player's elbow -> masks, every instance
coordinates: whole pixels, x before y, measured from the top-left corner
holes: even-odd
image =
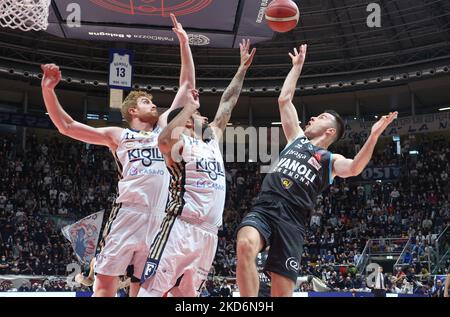
[[[340,168],[335,170],[336,176],[340,177],[341,178],[347,178],[356,176],[360,174],[360,171],[356,168],[351,165],[348,166],[344,168]]]
[[[289,104],[291,101],[289,97],[289,96],[284,95],[280,95],[278,99],[278,102],[279,106],[283,106]]]
[[[184,89],[186,89],[186,91],[191,91],[189,90],[195,89],[195,80],[192,80],[188,78],[184,84],[183,85]]]
[[[55,124],[55,125],[60,133],[66,136],[73,137],[75,132],[75,128],[73,125],[74,121],[71,119],[72,120],[67,120],[60,122],[57,124]]]
[[[182,93],[187,94],[193,89],[195,89],[195,82],[192,81],[188,79],[185,79],[181,85],[180,85],[179,89]]]
[[[354,164],[352,164],[349,169],[349,176],[347,177],[353,177],[359,175],[362,171],[364,169],[357,166]]]
[[[69,124],[59,124],[57,127],[57,128],[59,132],[60,133],[66,136],[71,136],[71,129]]]

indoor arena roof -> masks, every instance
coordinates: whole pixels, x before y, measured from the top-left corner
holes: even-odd
[[[300,22],[295,30],[282,34],[272,33],[263,21],[259,25],[261,7],[267,5],[268,0],[198,0],[132,1],[135,5],[133,13],[124,0],[91,0],[77,1],[81,7],[82,28],[66,26],[68,0],[53,0],[48,32],[18,32],[7,29],[0,29],[0,53],[2,62],[7,59],[36,66],[40,63],[51,61],[73,71],[82,70],[95,76],[107,73],[108,49],[112,47],[127,48],[136,51],[136,75],[161,80],[176,80],[179,72],[179,54],[176,41],[158,41],[150,36],[147,41],[138,36],[162,31],[162,39],[173,38],[169,18],[160,16],[172,12],[180,13],[179,20],[194,37],[194,52],[198,79],[218,82],[217,86],[233,77],[239,58],[238,51],[234,48],[242,37],[252,38],[259,50],[248,77],[264,81],[281,82],[291,64],[287,52],[301,43],[308,43],[308,53],[304,73],[304,78],[310,78],[330,76],[343,79],[355,74],[373,71],[382,72],[408,67],[414,70],[416,65],[423,63],[448,64],[450,57],[450,0],[394,0],[381,2],[381,27],[368,27],[367,22],[369,1],[353,0],[307,0],[297,1],[301,13]],[[130,37],[118,38],[103,41],[103,37],[89,34],[91,28],[94,35],[109,28],[122,28],[123,35],[133,28],[138,37],[130,31]],[[167,4],[162,14],[160,2]]]
[[[72,21],[74,9],[73,0],[54,0],[50,12],[48,32],[63,38],[68,38],[92,40],[124,41],[134,43],[176,45],[177,41],[171,29],[172,24],[169,14],[173,12],[182,22],[184,27],[190,30],[190,39],[192,44],[199,46],[229,48],[238,47],[243,36],[251,38],[254,43],[272,39],[273,31],[267,26],[263,18],[263,12],[268,0],[247,0],[243,1],[235,0],[147,0],[143,1],[115,0],[81,0],[77,1],[81,15],[81,25],[74,27]]]
[[[161,16],[162,10],[158,3],[165,2],[164,15],[174,11],[193,39],[193,54],[196,65],[197,85],[214,104],[234,75],[239,61],[239,51],[234,47],[242,37],[250,37],[258,50],[252,66],[248,72],[240,102],[253,105],[255,115],[272,117],[276,111],[273,107],[291,63],[288,52],[301,43],[308,43],[308,54],[298,88],[298,96],[303,104],[310,104],[311,112],[329,107],[330,101],[345,113],[352,114],[358,102],[361,114],[398,110],[409,113],[413,94],[418,111],[432,111],[439,105],[447,105],[450,101],[450,0],[401,0],[379,1],[381,12],[381,27],[369,28],[367,22],[369,1],[357,0],[308,0],[296,1],[300,9],[300,22],[295,30],[282,34],[272,33],[261,19],[260,9],[268,4],[268,0],[164,0],[134,1],[134,16],[126,6],[129,0],[95,0],[75,1],[81,5],[89,5],[86,16],[82,12],[82,28],[69,28],[65,23],[68,0],[53,0],[48,32],[24,32],[0,28],[0,76],[5,78],[5,87],[16,87],[10,82],[20,76],[22,83],[31,81],[36,101],[40,103],[39,82],[40,64],[52,62],[61,66],[65,80],[58,86],[68,92],[67,102],[80,105],[83,93],[88,92],[89,104],[106,104],[109,48],[134,49],[134,88],[147,89],[160,98],[165,98],[178,84],[180,65],[179,49],[168,18]],[[89,41],[88,28],[123,28],[124,37],[105,40],[95,34]],[[146,35],[149,29],[166,35],[145,40],[134,35]],[[80,93],[79,99],[69,94],[72,90]],[[249,113],[244,105],[241,116],[245,117]]]

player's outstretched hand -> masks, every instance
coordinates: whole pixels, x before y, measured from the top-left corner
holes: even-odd
[[[304,44],[299,47],[299,50],[296,49],[298,48],[294,48],[294,54],[290,53],[289,54],[290,58],[291,57],[293,65],[298,65],[303,66],[306,56],[307,48],[307,44]]]
[[[42,88],[50,89],[54,89],[58,84],[60,81],[62,76],[58,66],[54,64],[44,64],[46,65],[41,65],[41,68],[43,72],[43,77],[41,83]]]
[[[397,111],[393,112],[391,112],[387,115],[382,116],[372,127],[371,132],[371,134],[377,137],[379,137],[387,127],[390,123],[392,123],[394,119],[396,119],[398,115]]]
[[[256,52],[256,48],[253,48],[250,53],[250,41],[248,38],[247,40],[243,39],[241,43],[239,44],[240,48],[241,62],[241,67],[248,69],[252,63],[254,57]]]
[[[172,20],[173,26],[172,30],[175,32],[181,44],[189,43],[189,39],[187,34],[185,30],[183,28],[182,24],[178,22],[176,17],[175,15],[171,13],[170,16]]]

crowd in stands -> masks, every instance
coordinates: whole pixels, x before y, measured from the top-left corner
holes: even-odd
[[[316,209],[312,214],[301,264],[301,275],[314,275],[327,282],[331,289],[345,291],[357,290],[362,291],[367,289],[364,279],[358,274],[357,265],[368,239],[381,239],[381,244],[387,243],[385,238],[394,237],[412,238],[410,257],[402,268],[405,274],[411,273],[407,279],[398,279],[389,274],[389,287],[393,292],[400,293],[425,292],[431,282],[421,283],[415,275],[429,276],[428,257],[435,253],[435,241],[439,233],[450,224],[450,189],[448,176],[450,172],[450,143],[442,137],[434,138],[420,135],[420,140],[408,139],[403,142],[400,155],[396,153],[396,145],[388,142],[375,153],[369,165],[379,167],[398,166],[401,172],[397,180],[388,182],[374,182],[363,183],[350,180],[336,179],[333,185],[318,197]],[[254,163],[227,164],[228,197],[224,214],[224,225],[219,234],[220,240],[214,270],[215,274],[234,275],[236,263],[234,251],[236,227],[251,205],[259,190],[263,176],[258,171],[258,165]],[[339,146],[333,150],[348,157],[353,157],[361,144]],[[384,246],[392,252],[401,252],[404,244]],[[298,290],[312,289],[311,283],[303,283]],[[419,153],[417,156],[408,154],[413,149]],[[450,263],[443,267],[450,268]]]
[[[397,179],[383,182],[375,181],[363,183],[350,179],[336,179],[331,187],[318,197],[315,210],[312,214],[301,263],[301,274],[318,276],[334,290],[347,291],[363,291],[368,288],[358,271],[358,265],[362,259],[362,253],[368,239],[381,239],[381,246],[389,249],[392,245],[383,243],[390,237],[411,238],[411,252],[402,271],[389,275],[389,288],[396,293],[430,293],[429,282],[422,283],[417,276],[429,276],[428,257],[434,254],[437,235],[450,223],[450,144],[446,139],[420,135],[417,140],[413,139],[402,140],[402,153],[397,155],[395,144],[388,142],[378,148],[369,166],[383,167],[390,166],[400,167],[401,172]],[[116,194],[117,174],[114,160],[106,148],[91,146],[56,137],[38,141],[37,135],[30,134],[23,151],[15,135],[1,135],[0,141],[0,275],[10,274],[60,276],[68,275],[66,265],[76,261],[70,245],[62,235],[57,221],[63,219],[70,223],[102,209],[109,210]],[[203,287],[202,296],[228,296],[235,288],[234,282],[236,266],[235,245],[236,229],[242,218],[249,210],[260,189],[264,175],[259,172],[259,163],[226,163],[227,196],[223,219],[223,225],[220,229],[217,253],[210,274],[212,278]],[[333,150],[352,158],[360,144],[339,145]],[[28,286],[37,291],[43,288],[50,291],[66,286],[52,286],[48,280],[46,285],[41,284]],[[312,290],[311,283],[302,283],[297,290]],[[418,151],[418,155],[408,154],[411,149]],[[0,291],[6,289],[0,284]]]

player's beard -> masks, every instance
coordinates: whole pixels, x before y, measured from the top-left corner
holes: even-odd
[[[210,128],[209,127],[209,124],[207,123],[203,123],[202,126],[202,134],[205,133],[206,129]]]
[[[158,120],[160,115],[159,114],[157,111],[152,111],[148,113],[147,113],[140,119],[144,122],[155,124]]]
[[[209,127],[209,123],[201,123],[200,125],[199,121],[197,121],[193,120],[193,126],[194,134],[201,137],[204,140],[210,138],[211,134]],[[192,127],[187,126],[187,128],[191,128],[192,130]]]
[[[204,123],[203,125],[202,123],[202,139],[204,140],[208,140],[212,139],[213,135],[213,131],[208,123]]]

